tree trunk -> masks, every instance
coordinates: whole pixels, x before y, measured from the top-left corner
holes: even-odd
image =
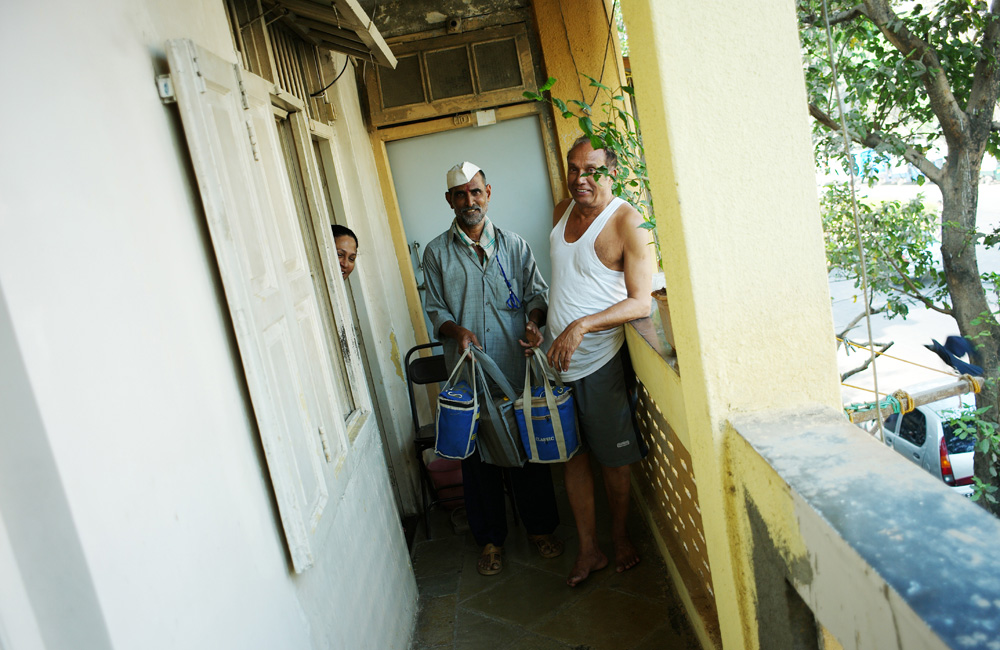
[[[945,274],[954,313],[961,334],[971,340],[977,347],[978,358],[974,362],[983,367],[987,383],[982,392],[976,396],[977,407],[994,407],[980,417],[993,422],[1000,421],[997,380],[1000,375],[1000,355],[997,350],[1000,339],[1000,326],[990,314],[990,308],[980,274],[976,252],[976,216],[978,204],[978,185],[982,154],[976,155],[972,147],[954,146],[950,148],[944,181],[940,185],[943,200],[941,249]],[[975,476],[988,484],[1000,487],[1000,478],[990,475],[990,464],[1000,474],[1000,463],[990,461],[977,447],[974,466]],[[990,503],[984,497],[980,503],[994,514],[1000,516],[1000,504]],[[972,323],[978,319],[982,321],[977,326]]]

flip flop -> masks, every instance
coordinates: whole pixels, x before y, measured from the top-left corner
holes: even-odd
[[[546,535],[528,535],[529,541],[533,543],[541,556],[546,559],[554,558],[559,556],[563,553],[564,547],[563,542],[551,534]]]
[[[483,549],[477,565],[477,569],[480,574],[486,576],[496,575],[502,571],[502,547],[499,547],[489,542]]]

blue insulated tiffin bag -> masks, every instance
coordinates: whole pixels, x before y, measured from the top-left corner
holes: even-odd
[[[471,348],[467,348],[458,361],[451,374],[444,389],[439,393],[436,426],[435,452],[441,457],[453,459],[464,459],[471,455],[475,449],[479,419],[479,401],[477,396],[475,358],[471,354]],[[468,357],[470,364],[467,369],[472,384],[461,378],[460,372]],[[455,382],[456,374],[460,379]]]
[[[548,378],[548,365],[541,351],[536,349],[526,365],[523,396],[515,402],[514,410],[523,444],[528,454],[528,461],[543,463],[565,462],[575,454],[580,446],[576,423],[574,398],[570,387],[565,387],[556,374],[556,387],[552,386]],[[534,363],[543,382],[540,386],[531,387],[531,368]]]

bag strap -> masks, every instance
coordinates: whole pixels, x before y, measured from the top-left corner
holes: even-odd
[[[567,458],[567,453],[561,420],[552,387],[547,374],[548,365],[540,350],[536,348],[526,364],[525,381],[523,396],[524,417],[533,459],[538,460],[537,442],[535,438],[531,415],[532,409],[531,382],[531,360],[538,364],[544,387],[543,392],[552,424],[555,441],[561,458]],[[561,387],[563,383],[557,377],[557,385]]]
[[[547,378],[551,376],[554,378],[556,386],[560,387],[564,387],[564,384],[559,373],[557,372],[548,364],[546,356],[539,348],[535,348],[532,356],[536,361],[539,368],[539,372],[543,378]]]
[[[484,400],[486,407],[488,416],[494,427],[498,427],[502,426],[503,419],[501,414],[493,399],[487,394]],[[486,364],[480,363],[477,368],[483,387],[487,386],[485,375],[483,374]]]
[[[516,396],[514,388],[506,378],[494,360],[484,351],[472,347],[473,351],[473,356],[479,360],[479,366],[480,370],[485,372],[485,375],[492,379],[511,402],[515,402]],[[487,386],[484,378],[483,387],[485,390]]]
[[[454,380],[457,374],[460,379],[461,377],[460,371],[463,367],[463,363],[468,356],[473,364],[469,372],[470,378],[470,383],[475,391],[475,357],[471,355],[472,346],[469,346],[460,357],[454,368],[450,374],[446,383],[446,386],[453,385],[453,378]]]

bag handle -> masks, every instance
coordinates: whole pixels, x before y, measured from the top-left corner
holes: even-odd
[[[546,379],[550,376],[554,378],[555,385],[559,387],[564,387],[564,383],[561,379],[561,375],[557,372],[548,364],[546,355],[538,348],[534,348],[531,357],[535,359],[539,367],[536,372],[541,378]],[[528,364],[530,367],[530,358]]]
[[[459,372],[463,365],[464,360],[470,356],[473,366],[470,373],[470,382],[475,389],[475,358],[471,354],[472,347],[470,345],[459,358],[448,378],[446,386],[451,385],[457,374],[458,374],[461,379]]]
[[[480,371],[484,371],[486,376],[493,380],[498,386],[507,398],[513,403],[516,399],[516,392],[496,363],[486,352],[475,348],[469,348],[473,350],[473,356],[479,360],[479,367]],[[486,389],[487,385],[484,377],[483,388]]]
[[[463,367],[465,359],[468,357],[472,366],[468,371],[471,386],[473,395],[473,405],[474,413],[478,413],[479,409],[478,396],[476,381],[477,370],[475,361],[475,357],[472,353],[474,347],[470,345],[462,354],[448,378],[446,386],[453,385],[452,381],[457,374],[461,377],[460,371]]]
[[[536,348],[526,365],[523,399],[524,416],[532,457],[537,461],[539,457],[531,416],[532,407],[531,384],[531,360],[538,364],[539,369],[543,382],[543,391],[552,424],[555,441],[561,458],[567,458],[567,453],[562,426],[553,390],[547,374],[549,367],[540,350]],[[557,386],[564,386],[557,375]]]

